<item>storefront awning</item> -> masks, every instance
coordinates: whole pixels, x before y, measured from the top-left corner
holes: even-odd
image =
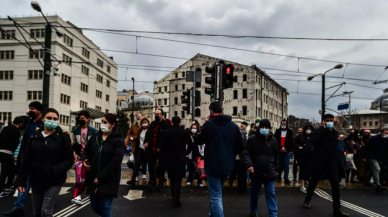
[[[105,113],[100,111],[98,111],[94,109],[87,107],[87,108],[77,111],[72,111],[71,114],[73,115],[77,115],[82,111],[88,111],[90,115],[90,118],[95,119],[102,118]]]

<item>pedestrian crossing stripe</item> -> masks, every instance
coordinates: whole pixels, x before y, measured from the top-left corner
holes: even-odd
[[[67,217],[73,214],[86,206],[90,204],[90,197],[87,197],[82,200],[83,204],[84,203],[82,206],[76,205],[74,204],[54,214],[53,217]]]

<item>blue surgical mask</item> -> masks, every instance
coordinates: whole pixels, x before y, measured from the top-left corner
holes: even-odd
[[[243,130],[240,130],[241,135],[243,135]]]
[[[136,123],[139,124],[139,120],[137,120]]]
[[[269,133],[269,129],[265,129],[264,128],[260,129],[260,132],[263,136],[267,136]]]
[[[58,122],[57,121],[53,121],[46,119],[45,120],[44,125],[46,128],[46,129],[50,131],[55,129],[58,125]]]
[[[326,122],[326,128],[328,129],[332,129],[334,124],[333,122]]]

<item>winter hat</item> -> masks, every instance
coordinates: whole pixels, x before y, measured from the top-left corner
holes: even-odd
[[[271,128],[271,124],[269,120],[268,119],[264,119],[260,121],[259,128],[261,128],[266,127]]]
[[[41,103],[38,101],[34,101],[30,103],[29,106],[30,107],[32,107],[36,109],[37,110],[42,112],[43,111],[43,107]]]
[[[259,118],[258,116],[255,120],[255,123],[262,121],[261,120],[260,116]]]

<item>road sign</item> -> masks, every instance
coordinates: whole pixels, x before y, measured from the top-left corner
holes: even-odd
[[[346,103],[342,103],[338,105],[338,110],[344,110],[349,109],[349,102],[344,102]]]
[[[193,82],[194,72],[195,74],[195,82],[201,82],[202,80],[202,72],[200,71],[187,71],[186,74],[186,82]]]

